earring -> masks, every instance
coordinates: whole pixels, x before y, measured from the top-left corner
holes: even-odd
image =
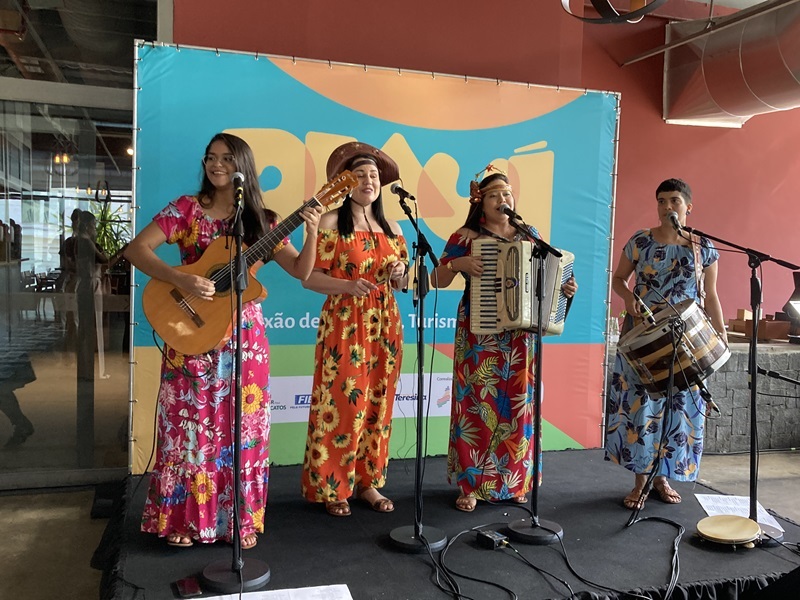
[[[691,210],[687,210],[687,216],[691,214]]]
[[[487,222],[486,221],[485,215],[482,215],[479,220],[479,222],[482,226],[483,225]]]

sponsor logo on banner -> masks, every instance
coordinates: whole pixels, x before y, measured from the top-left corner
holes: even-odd
[[[312,390],[313,378],[308,376],[294,376],[288,377],[272,376],[270,380],[271,408],[272,423],[307,422],[312,395],[305,390]],[[431,398],[429,416],[450,416],[451,386],[452,377],[447,374],[437,374],[429,393],[426,388],[422,400],[426,406],[426,414],[428,399]],[[395,397],[395,405],[394,418],[414,417],[416,411],[417,394],[413,392],[416,382],[416,374],[403,374],[400,379]]]

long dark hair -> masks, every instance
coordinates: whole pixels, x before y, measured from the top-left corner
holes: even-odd
[[[338,223],[337,225],[340,235],[346,236],[354,233],[354,224],[352,212],[352,196],[348,194],[338,212]],[[372,202],[371,206],[374,217],[387,237],[392,238],[398,237],[393,231],[385,217],[382,200],[382,191],[380,191],[377,198]],[[349,169],[355,160],[363,156],[359,155],[354,157],[348,164]],[[374,164],[374,160],[369,160]]]
[[[273,211],[264,207],[255,166],[255,160],[252,150],[244,140],[235,135],[224,133],[218,133],[212,137],[207,146],[204,155],[209,153],[211,146],[217,141],[222,141],[234,156],[237,170],[244,175],[244,201],[242,217],[245,232],[244,240],[249,246],[265,235],[271,226],[277,219],[277,214]],[[208,178],[204,167],[201,186],[198,196],[201,206],[208,208],[213,202],[216,189]]]
[[[463,227],[479,233],[481,232],[481,218],[484,216],[483,201],[481,198],[481,201],[471,205]],[[491,183],[499,179],[510,185],[510,182],[507,176],[501,173],[495,173],[483,179],[478,186],[481,191]]]

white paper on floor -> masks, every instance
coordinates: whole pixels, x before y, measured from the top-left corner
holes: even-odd
[[[334,585],[280,590],[258,591],[245,593],[241,597],[250,600],[353,600],[353,599],[346,584],[338,584]],[[206,600],[238,600],[240,597],[237,593],[228,595],[208,597]]]
[[[749,497],[708,494],[694,494],[701,506],[709,516],[724,515],[733,515],[749,518],[750,514]],[[772,526],[783,532],[785,531],[778,523],[774,517],[767,512],[759,502],[757,502],[757,521],[762,524]]]

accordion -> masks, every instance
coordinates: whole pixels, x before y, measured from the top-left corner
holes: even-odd
[[[496,333],[508,330],[538,330],[538,301],[536,297],[536,281],[538,274],[538,260],[535,255],[535,244],[530,241],[505,242],[489,239],[477,239],[472,241],[472,255],[483,260],[483,272],[481,277],[472,277],[470,285],[470,327],[473,333],[484,334]],[[572,253],[560,249],[562,257],[558,258],[549,253],[545,259],[542,314],[544,325],[541,329],[543,335],[560,335],[563,331],[566,316],[567,298],[562,291],[562,285],[572,276],[574,257]]]

